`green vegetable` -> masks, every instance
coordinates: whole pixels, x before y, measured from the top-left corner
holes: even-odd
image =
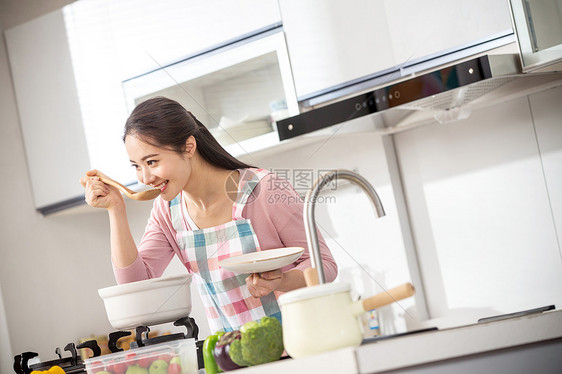
[[[205,340],[203,346],[203,352],[204,364],[205,370],[207,374],[215,374],[223,372],[218,366],[216,362],[215,363],[214,352],[215,346],[224,332],[220,332],[213,335],[208,336]]]
[[[275,317],[264,317],[259,321],[252,321],[243,325],[240,330],[241,335],[240,339],[235,339],[230,342],[228,353],[233,362],[240,366],[253,366],[278,360],[284,351],[282,333],[282,328],[280,323]]]

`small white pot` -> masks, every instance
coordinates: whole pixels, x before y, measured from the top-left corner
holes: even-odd
[[[414,289],[412,285],[408,283],[366,299],[353,302],[350,293],[350,286],[344,283],[326,283],[288,292],[280,296],[278,300],[282,312],[283,340],[285,349],[291,357],[298,358],[346,347],[360,346],[363,338],[359,316],[365,312],[413,295]]]
[[[97,290],[103,300],[108,318],[113,328],[118,329],[128,329],[143,325],[148,326],[175,321],[190,314],[191,310],[191,292],[190,287],[192,276],[188,274],[179,276],[156,278],[113,286]]]

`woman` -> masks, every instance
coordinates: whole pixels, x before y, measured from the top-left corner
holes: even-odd
[[[218,260],[245,253],[282,247],[307,246],[300,198],[288,182],[263,169],[254,168],[234,158],[221,147],[205,126],[177,102],[163,97],[146,100],[136,107],[126,122],[124,140],[127,152],[140,182],[161,190],[161,194],[154,202],[149,220],[138,249],[130,232],[123,197],[117,189],[100,182],[97,170],[88,171],[81,181],[85,189],[85,197],[88,205],[107,209],[110,218],[111,240],[111,257],[117,282],[121,284],[161,276],[174,255],[178,256],[189,272],[195,275],[212,331],[238,329],[242,324],[266,316],[281,317],[275,294],[305,287],[303,270],[311,266],[308,250],[294,263],[282,269],[246,276],[238,275],[218,267]],[[320,243],[322,259],[327,280],[331,281],[337,276],[337,266],[322,237]]]

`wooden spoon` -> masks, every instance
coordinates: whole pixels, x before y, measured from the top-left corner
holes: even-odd
[[[122,191],[125,195],[131,199],[139,201],[144,201],[151,200],[155,198],[159,195],[161,191],[157,189],[151,189],[143,191],[134,191],[119,183],[113,180],[108,177],[97,175],[103,183],[110,185],[117,188]]]

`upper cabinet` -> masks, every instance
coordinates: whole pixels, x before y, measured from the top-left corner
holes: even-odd
[[[510,0],[510,4],[518,41],[523,70],[527,72],[532,71],[562,71],[562,1],[558,0],[530,1],[526,0]]]
[[[276,0],[219,0],[201,1],[169,0],[162,1],[144,0],[96,0],[83,5],[82,1],[72,4],[70,9],[75,8],[75,14],[79,13],[85,20],[90,18],[90,14],[81,8],[92,6],[103,7],[111,27],[111,35],[116,52],[115,61],[125,79],[157,69],[198,53],[203,53],[217,46],[221,46],[281,23],[279,7]]]
[[[193,113],[211,132],[222,146],[235,156],[246,155],[254,151],[263,149],[278,143],[279,139],[274,122],[280,119],[298,114],[299,112],[284,35],[280,26],[217,49],[209,53],[184,60],[123,82],[123,86],[128,108],[132,109],[140,102],[155,96],[163,96],[176,100]]]
[[[392,79],[400,78],[400,69],[417,62],[435,57],[510,33],[512,28],[508,3],[504,0],[467,0],[457,1],[435,0],[422,2],[410,0],[358,0],[344,1],[302,0],[279,0],[294,74],[296,91],[299,101],[307,100],[356,82],[389,73]]]
[[[35,205],[39,208],[55,205],[60,202],[84,193],[78,181],[80,177],[89,167],[89,159],[75,79],[73,74],[72,61],[62,11],[57,11],[6,31],[6,39],[25,149]]]

